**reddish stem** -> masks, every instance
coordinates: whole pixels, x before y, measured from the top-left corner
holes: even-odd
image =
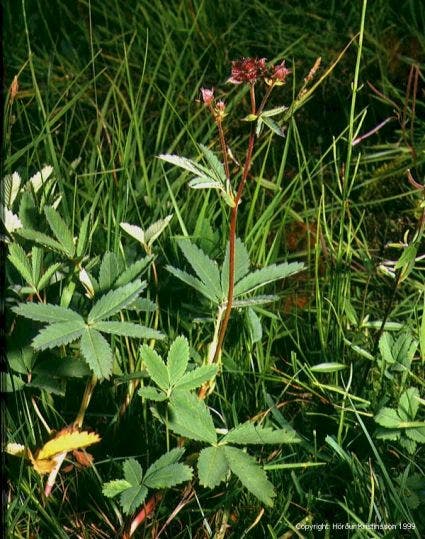
[[[234,200],[235,204],[231,211],[229,235],[229,282],[226,308],[220,330],[218,342],[214,356],[213,363],[217,362],[224,340],[231,312],[233,302],[234,286],[235,260],[236,227],[239,203],[241,199],[248,175],[251,164],[255,140],[255,125],[251,130],[244,167],[241,180],[238,187],[237,193]],[[250,88],[251,106],[251,113],[256,115],[256,108],[254,87],[252,84]]]
[[[156,507],[159,502],[163,497],[163,493],[155,493],[148,501],[143,507],[133,520],[131,524],[130,529],[128,533],[123,535],[123,539],[127,539],[133,536],[134,533],[140,524],[142,524],[147,517],[154,511]]]

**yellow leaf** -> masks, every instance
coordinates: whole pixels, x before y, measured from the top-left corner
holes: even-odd
[[[49,441],[36,453],[36,461],[52,458],[51,457],[60,453],[72,451],[86,447],[100,441],[99,435],[95,433],[90,433],[86,431],[80,432],[79,431],[67,432],[62,431],[56,435],[56,437]]]
[[[30,459],[32,464],[34,468],[38,473],[42,475],[43,474],[49,473],[53,470],[57,463],[55,459],[54,458],[50,459],[34,459],[34,458],[30,453]]]

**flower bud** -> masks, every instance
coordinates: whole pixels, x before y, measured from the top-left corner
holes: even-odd
[[[212,105],[214,97],[214,89],[201,88],[202,99],[204,104],[204,105],[208,107]]]

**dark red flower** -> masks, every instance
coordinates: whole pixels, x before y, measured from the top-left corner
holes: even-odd
[[[266,62],[265,58],[257,59],[259,58],[244,58],[232,62],[231,76],[227,81],[235,84],[248,83],[253,84],[258,79],[264,76],[267,71]]]

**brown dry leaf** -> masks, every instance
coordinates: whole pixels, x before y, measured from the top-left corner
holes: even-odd
[[[73,454],[73,455],[78,464],[79,464],[83,467],[88,467],[92,464],[94,457],[89,453],[85,451],[75,450],[74,449]]]
[[[19,85],[17,75],[15,75],[10,87],[10,100],[13,104],[13,102],[19,90]]]

